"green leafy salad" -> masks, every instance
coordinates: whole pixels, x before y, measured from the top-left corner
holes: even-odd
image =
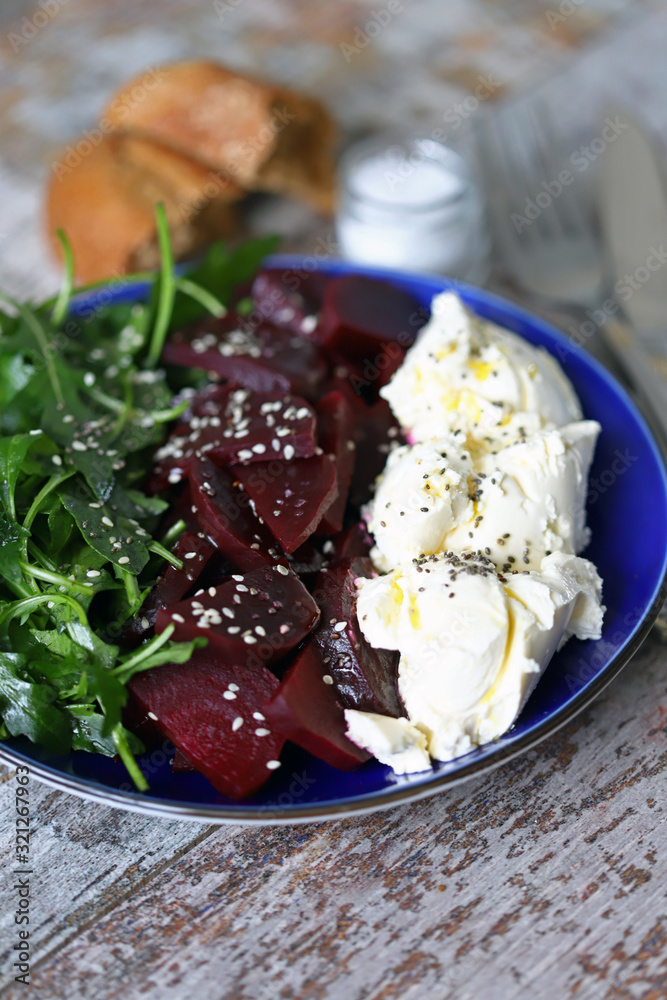
[[[170,424],[188,405],[178,394],[187,382],[172,385],[158,361],[168,333],[206,314],[223,315],[233,289],[249,279],[264,256],[275,248],[275,238],[258,239],[231,251],[218,243],[197,268],[180,277],[174,269],[164,211],[157,209],[162,262],[160,273],[117,278],[116,288],[126,288],[135,301],[106,303],[99,295],[82,308],[73,298],[73,261],[66,239],[62,238],[67,273],[58,296],[35,307],[3,297],[0,312],[0,738],[25,736],[57,755],[80,749],[120,757],[140,791],[148,787],[134,757],[145,748],[121,722],[130,677],[163,663],[186,662],[204,638],[183,644],[172,641],[173,625],[128,653],[117,641],[168,564],[181,565],[170,550],[186,525],[178,521],[161,533],[168,503],[142,491],[153,453],[166,438]],[[148,282],[149,294],[137,304],[134,286]]]

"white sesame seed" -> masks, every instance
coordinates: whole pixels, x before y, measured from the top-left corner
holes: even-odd
[[[257,443],[252,447],[252,451],[256,454],[264,454],[266,450],[266,446],[261,443]]]
[[[289,569],[283,565],[281,564],[277,564],[276,567],[276,571],[282,575],[285,576],[289,575]]]
[[[248,592],[248,587],[243,584],[239,583],[238,585],[237,583],[236,590],[239,592]]]
[[[281,762],[277,760],[269,760],[266,765],[267,769],[271,770],[275,770],[281,766]]]
[[[254,636],[250,635],[246,635],[242,638],[246,644],[256,644],[257,640]]]
[[[62,466],[62,460],[61,456],[56,454],[52,456],[52,463],[57,466]]]
[[[237,582],[243,582],[244,578],[244,575],[240,575],[236,574],[238,575],[232,575],[231,579]]]
[[[248,449],[239,449],[237,456],[238,460],[242,462],[251,459],[253,456],[253,452]]]
[[[89,578],[96,578],[100,576],[101,574],[99,570],[91,569],[87,571],[86,576]]]
[[[232,609],[226,608],[222,608],[222,614],[229,618],[234,619],[235,615],[234,611]]]
[[[323,678],[324,683],[328,685],[332,685],[334,682],[333,677],[328,674],[324,674],[322,680]]]
[[[229,683],[228,685],[228,689],[235,692],[239,690],[239,685],[238,685],[234,683]]]
[[[227,700],[234,700],[236,699],[236,695],[233,691],[227,690],[223,692],[223,698]]]
[[[82,452],[88,451],[86,444],[78,440],[72,440],[72,448],[77,451]]]
[[[113,529],[114,525],[114,524],[112,520],[106,516],[105,516],[101,518],[101,523]]]
[[[257,720],[258,721],[266,721],[264,716],[261,712],[257,711],[256,711],[254,712],[253,713],[253,719]]]
[[[129,563],[130,562],[130,558],[126,556],[125,556],[118,558],[118,564],[121,565],[125,565]]]
[[[148,618],[146,617],[142,617],[140,622],[142,629],[146,630],[150,627],[150,623]]]
[[[344,631],[347,626],[347,622],[345,621],[339,621],[341,622],[337,622],[334,626],[334,631],[339,632],[340,632]]]
[[[234,635],[239,633],[240,631],[240,627],[238,626],[229,626],[227,630],[229,634]]]
[[[244,719],[241,717],[236,717],[232,724],[232,731],[236,731],[241,728],[244,723]]]
[[[213,597],[215,597],[217,592],[215,587],[209,587],[208,590],[208,594]]]
[[[264,628],[260,625],[259,625],[254,628],[256,629],[255,630],[256,634],[262,637],[266,637],[266,632]]]
[[[158,716],[154,713],[149,711],[147,714],[149,718],[153,720],[154,721],[158,721]]]
[[[88,387],[92,387],[95,384],[96,378],[93,372],[86,372],[83,379],[85,385]]]
[[[284,635],[288,633],[290,629],[289,625],[285,623],[284,623],[280,626],[279,630],[280,634]]]
[[[184,617],[177,613],[173,613],[171,617],[173,618],[171,619],[175,621],[178,623],[184,623],[185,621]]]
[[[294,457],[295,453],[295,448],[291,444],[287,444],[284,449],[284,457],[286,460],[290,460]]]
[[[190,552],[186,553],[184,558],[189,560],[190,559],[196,558],[197,554],[196,552]]]
[[[263,737],[269,735],[270,735],[271,730],[264,728],[259,728],[255,730],[255,734],[259,737]]]

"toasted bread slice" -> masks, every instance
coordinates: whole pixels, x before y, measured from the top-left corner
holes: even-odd
[[[61,249],[54,233],[59,227],[66,232],[74,250],[76,274],[80,282],[87,283],[130,271],[155,268],[159,262],[154,206],[161,201],[165,206],[175,257],[182,259],[195,253],[215,238],[226,238],[234,233],[236,226],[233,202],[243,194],[242,190],[222,172],[215,172],[169,148],[151,140],[131,135],[109,133],[99,144],[72,166],[58,165],[48,185],[46,212],[49,238],[58,255]]]
[[[264,190],[291,195],[307,201],[320,211],[330,212],[334,201],[334,172],[333,149],[336,136],[335,126],[321,103],[288,90],[238,74],[212,62],[195,61],[172,64],[144,73],[129,82],[114,95],[103,115],[115,128],[129,131],[160,142],[198,161],[208,168],[223,171],[248,190]]]

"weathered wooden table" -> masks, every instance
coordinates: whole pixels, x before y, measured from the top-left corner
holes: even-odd
[[[405,1000],[487,1000],[658,1000],[667,996],[667,840],[662,792],[667,758],[667,648],[654,636],[594,705],[545,744],[488,776],[411,806],[335,823],[276,828],[213,827],[143,818],[79,800],[32,782],[31,987],[14,982],[16,889],[13,877],[15,773],[2,769],[2,849],[5,868],[3,905],[0,909],[1,997],[79,1000],[205,997],[214,1000]],[[3,0],[0,24],[0,189],[0,285],[18,294],[48,292],[58,280],[40,241],[38,216],[41,185],[57,145],[91,125],[107,91],[134,69],[161,60],[201,52],[290,81],[329,98],[349,132],[398,120],[435,121],[484,71],[497,74],[497,100],[532,86],[540,76],[567,66],[570,89],[583,63],[593,67],[579,124],[611,95],[634,94],[634,103],[654,125],[663,126],[667,6],[664,2],[528,3],[521,0],[404,3],[401,18],[344,64],[340,45],[354,43],[376,8],[359,0],[324,6],[298,0],[220,2],[100,0]],[[283,223],[293,246],[307,251],[316,229],[298,209],[276,207],[271,225]]]

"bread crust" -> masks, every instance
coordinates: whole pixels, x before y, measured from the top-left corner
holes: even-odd
[[[180,259],[196,252],[213,239],[233,235],[236,229],[236,215],[233,204],[244,192],[221,173],[217,174],[161,144],[135,135],[110,133],[74,166],[61,169],[51,177],[46,196],[46,220],[49,239],[55,252],[60,256],[61,248],[55,232],[59,227],[65,231],[74,251],[76,275],[80,282],[87,283],[134,270],[154,268],[159,263],[154,206],[161,201],[165,207],[175,256]]]
[[[205,60],[172,64],[140,74],[114,94],[103,115],[116,128],[134,132],[162,143],[195,159],[208,168],[224,171],[246,189],[282,193],[305,199],[319,211],[330,212],[334,203],[335,184],[333,154],[337,133],[333,122],[320,102],[279,86],[261,82]]]

